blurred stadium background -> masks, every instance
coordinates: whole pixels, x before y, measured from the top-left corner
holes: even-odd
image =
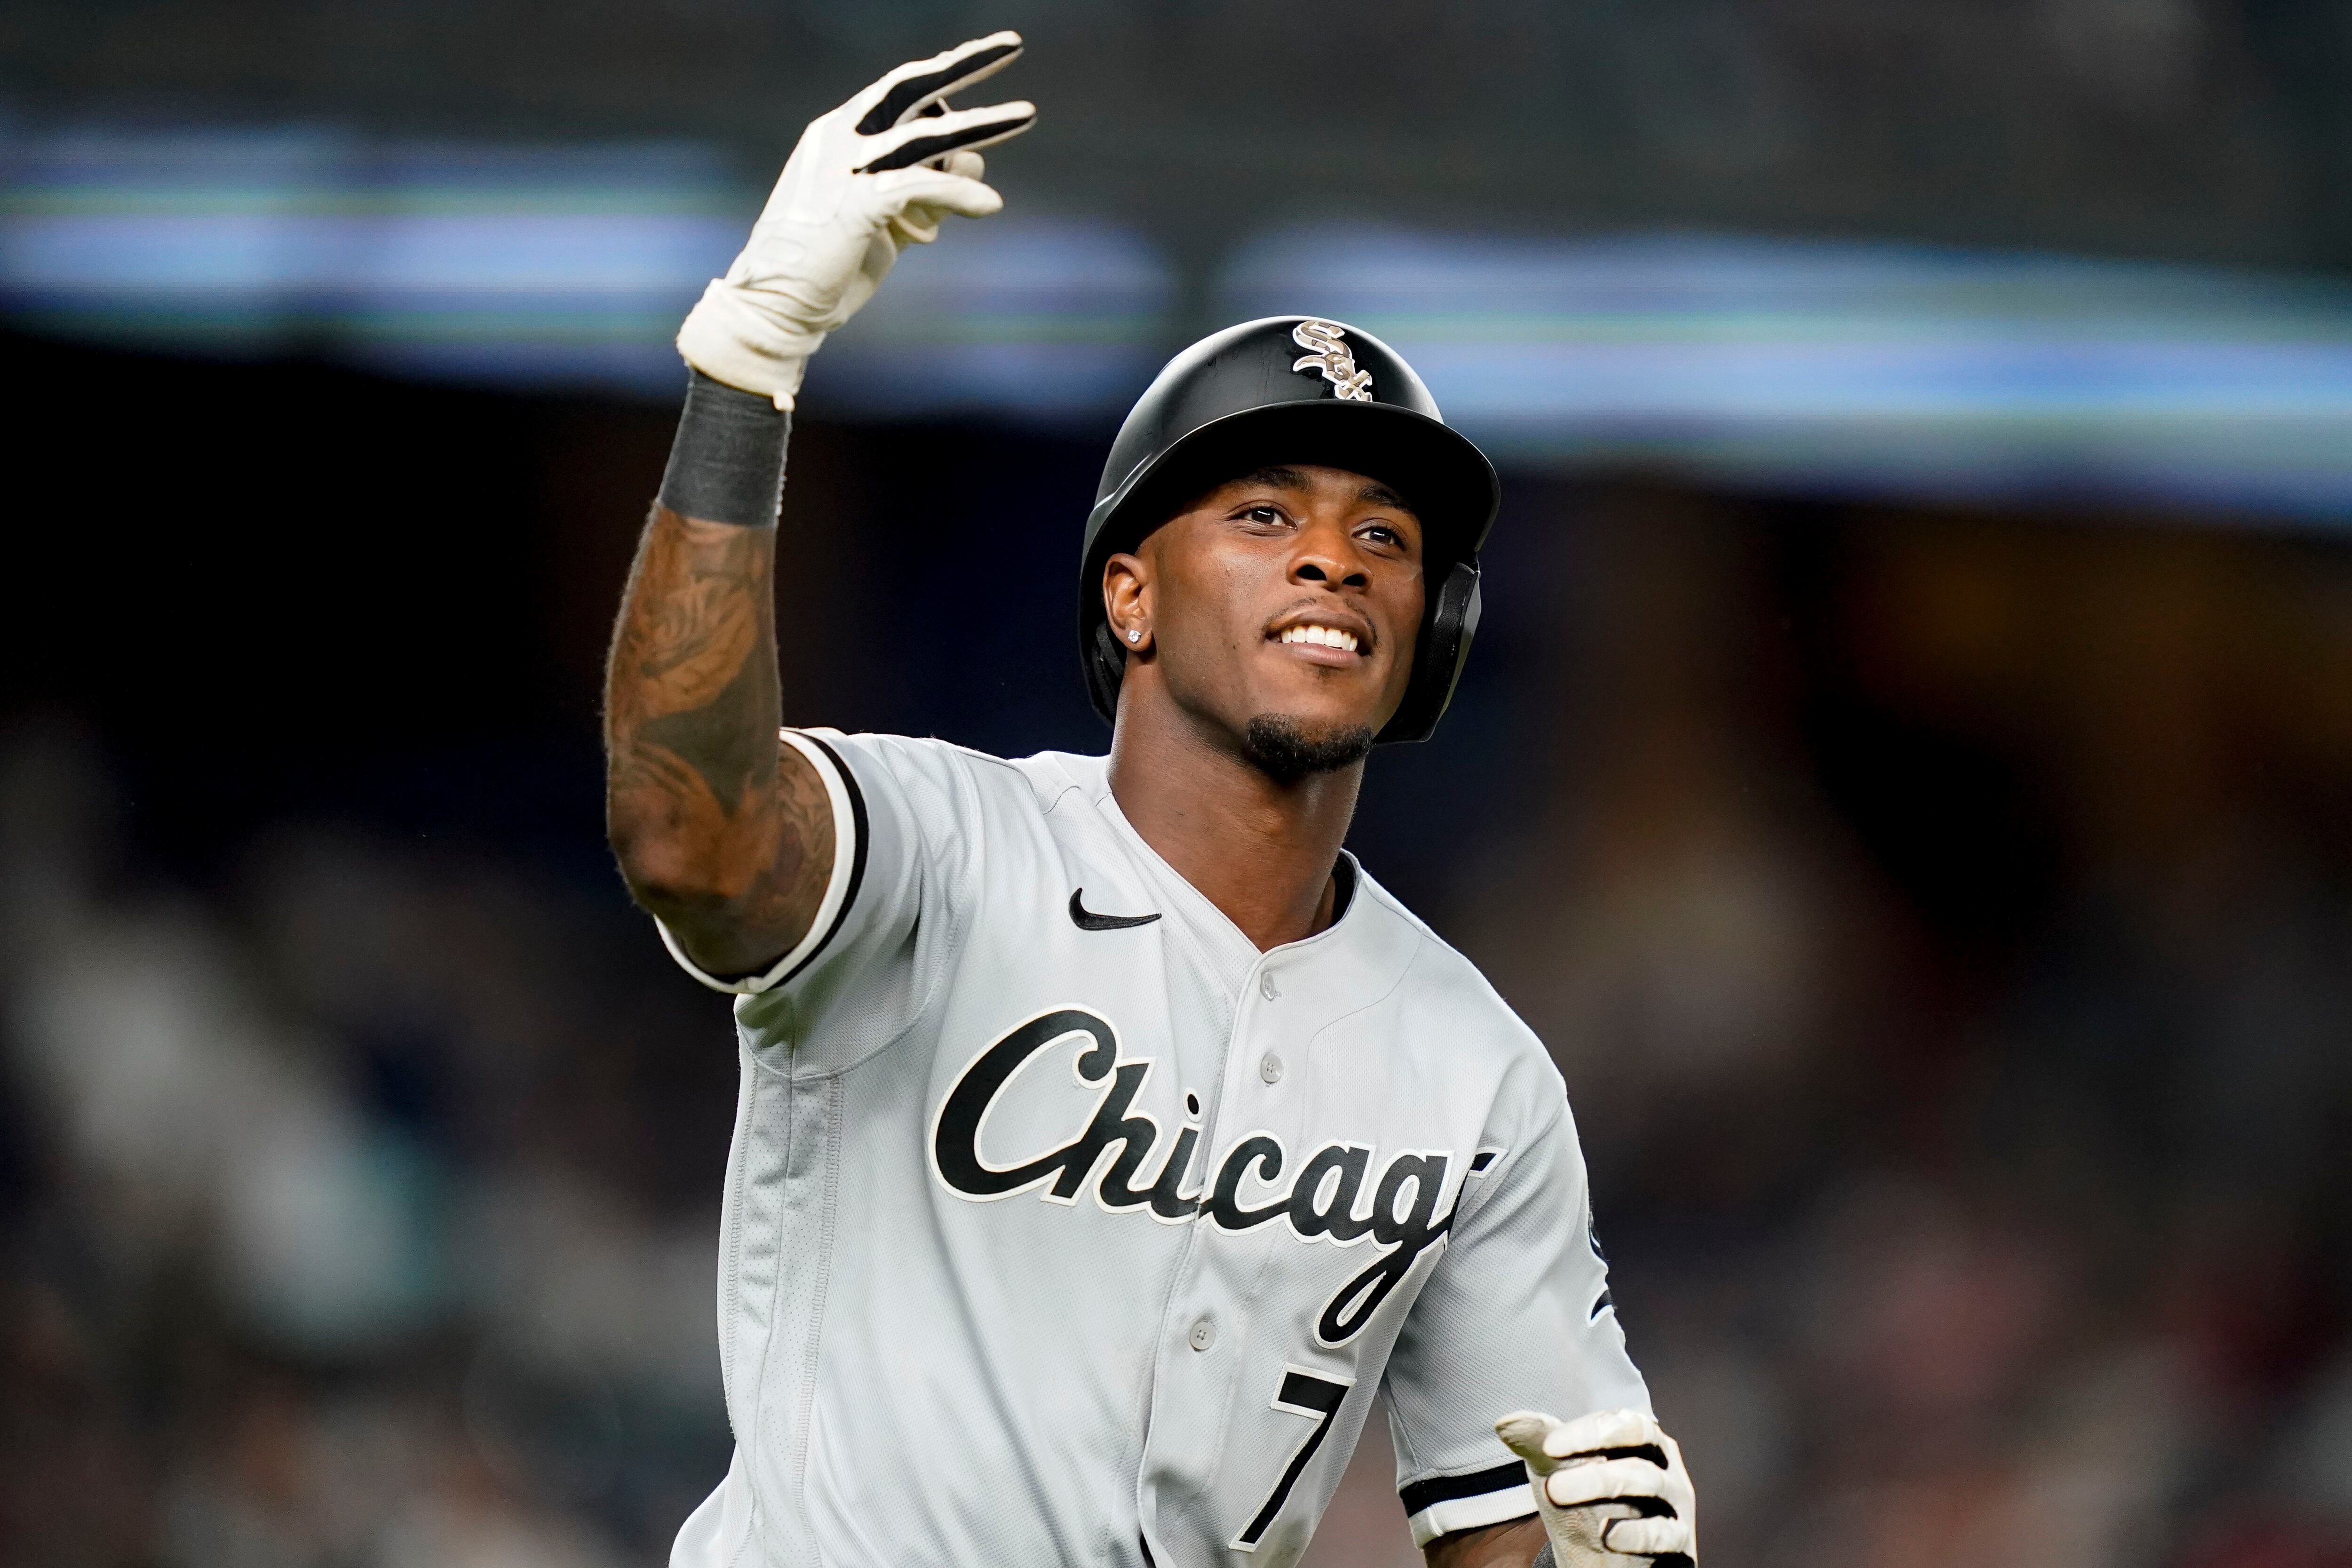
[[[1242,315],[1312,309],[1388,335],[1509,471],[1478,657],[1437,743],[1377,758],[1355,844],[1370,866],[1477,960],[1553,1047],[1579,1110],[1631,1343],[1693,1459],[1715,1568],[2344,1568],[2352,1552],[2352,11],[2323,0],[1473,0],[533,4],[514,0],[15,0],[0,21],[0,339],[15,503],[0,717],[0,1562],[49,1568],[588,1568],[650,1563],[724,1465],[710,1286],[732,1074],[724,1005],[671,972],[603,855],[594,700],[604,637],[683,381],[667,340],[703,279],[725,264],[799,125],[895,60],[1007,24],[1032,44],[1006,89],[1042,104],[1042,126],[996,160],[1009,213],[918,254],[814,364],[786,498],[788,711],[1013,751],[1101,745],[1067,653],[1067,572],[1108,430],[1170,348]],[[1309,1553],[1310,1568],[1414,1563],[1375,1436]]]

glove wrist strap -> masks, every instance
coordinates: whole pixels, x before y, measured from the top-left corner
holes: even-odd
[[[792,410],[810,357],[824,344],[826,331],[808,326],[789,310],[782,294],[766,293],[720,279],[712,280],[680,328],[676,343],[686,363],[737,389],[770,395],[778,408]]]
[[[774,527],[780,511],[790,418],[769,396],[731,387],[697,370],[691,372],[686,399],[657,499],[659,505],[681,515],[746,527]]]

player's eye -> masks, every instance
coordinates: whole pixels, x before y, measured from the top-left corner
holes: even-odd
[[[1277,525],[1286,521],[1280,510],[1270,504],[1258,504],[1246,509],[1239,515],[1252,521],[1270,525]]]

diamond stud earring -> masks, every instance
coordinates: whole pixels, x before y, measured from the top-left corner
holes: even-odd
[[[1131,644],[1139,642],[1141,635],[1139,629],[1129,628],[1127,633],[1128,639]]]

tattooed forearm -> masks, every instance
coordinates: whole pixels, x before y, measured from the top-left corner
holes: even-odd
[[[1547,1542],[1545,1530],[1539,1519],[1528,1517],[1500,1524],[1442,1536],[1423,1547],[1423,1557],[1428,1568],[1522,1568],[1532,1562]],[[1628,1557],[1628,1568],[1642,1560]]]
[[[775,531],[698,521],[657,509],[647,526],[625,595],[607,670],[605,724],[608,828],[624,873],[637,900],[663,919],[698,963],[723,973],[751,970],[792,948],[808,928],[831,868],[834,836],[825,790],[799,753],[781,744],[772,580]]]

